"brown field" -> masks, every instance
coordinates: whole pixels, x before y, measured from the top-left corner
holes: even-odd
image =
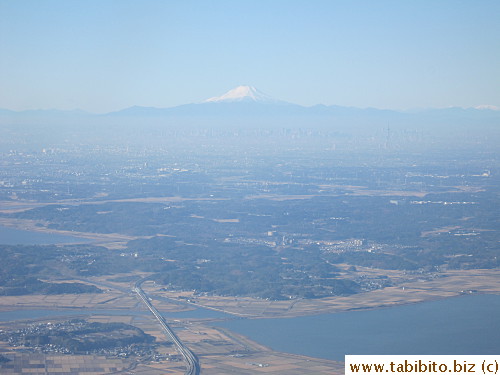
[[[215,222],[220,223],[239,223],[239,219],[211,219]]]
[[[15,353],[7,356],[11,361],[5,364],[0,364],[0,369],[2,374],[16,375],[27,374],[35,375],[42,374],[87,375],[92,375],[116,373],[126,373],[126,370],[132,367],[130,361],[119,359],[108,359],[102,356],[86,355],[52,355],[33,353]]]
[[[52,295],[7,296],[0,297],[0,311],[26,309],[60,309],[63,313],[65,308],[82,309],[82,314],[87,309],[97,308],[102,309],[120,309],[127,310],[135,307],[139,305],[139,301],[131,294],[129,295],[114,291],[110,291],[102,294],[74,294]]]

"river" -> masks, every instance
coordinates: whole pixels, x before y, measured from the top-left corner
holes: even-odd
[[[417,355],[430,354],[498,354],[500,350],[500,295],[469,295],[458,297],[380,309],[339,313],[283,319],[239,319],[217,323],[217,325],[244,335],[257,342],[279,351],[343,361],[346,354],[413,354]]]

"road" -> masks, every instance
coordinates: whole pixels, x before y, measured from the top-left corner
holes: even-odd
[[[200,371],[200,368],[198,360],[194,354],[182,343],[170,327],[169,327],[164,318],[151,303],[149,299],[145,294],[140,285],[147,279],[141,279],[135,283],[133,290],[140,298],[143,302],[153,314],[160,324],[167,335],[174,344],[186,363],[187,367],[185,374],[188,375],[199,375]]]

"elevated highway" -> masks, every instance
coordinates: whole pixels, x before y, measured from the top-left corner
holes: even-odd
[[[168,325],[164,318],[151,303],[149,299],[141,288],[141,284],[147,279],[141,279],[135,283],[133,290],[140,298],[150,311],[155,317],[158,321],[162,327],[164,331],[176,347],[177,351],[181,354],[186,364],[187,369],[186,370],[185,375],[199,375],[200,371],[199,363],[197,357],[181,342],[177,336],[173,331]]]

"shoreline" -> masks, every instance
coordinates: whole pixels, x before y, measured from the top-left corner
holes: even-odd
[[[146,285],[145,289],[151,296],[159,296],[176,301],[181,297],[192,299],[196,302],[185,303],[190,306],[219,311],[229,314],[237,318],[259,319],[274,318],[287,318],[343,312],[372,310],[431,301],[472,294],[500,294],[500,269],[478,269],[476,270],[455,270],[443,272],[446,277],[425,281],[411,281],[394,286],[367,292],[344,296],[329,297],[318,299],[304,299],[289,301],[270,301],[246,297],[222,297],[192,296],[192,293],[184,292],[162,291]]]
[[[265,316],[245,315],[231,312],[227,310],[216,309],[199,305],[191,305],[194,307],[207,310],[221,312],[232,316],[227,318],[209,317],[211,318],[195,317],[174,317],[171,319],[188,319],[218,321],[235,320],[282,319],[288,319],[326,315],[341,314],[343,313],[382,310],[399,307],[419,304],[457,298],[461,298],[472,295],[500,295],[500,292],[480,292],[468,294],[469,293],[458,294],[453,296],[437,297],[424,300],[374,306],[354,308],[349,308],[342,310],[329,311],[324,311],[308,314],[295,314],[285,315]],[[6,313],[20,311],[52,311],[64,313],[66,311],[75,311],[80,310],[82,315],[106,315],[107,312],[112,311],[117,313],[112,315],[130,315],[130,309],[126,308],[106,308],[101,310],[97,307],[51,306],[34,305],[12,306],[7,307],[0,304],[0,313]],[[66,315],[62,314],[61,316],[56,315],[48,317],[36,318],[23,318],[18,320],[37,320],[42,319],[63,317]],[[167,312],[163,313],[168,317],[169,313],[179,314],[193,310],[179,310],[181,311]],[[41,294],[33,295],[17,296],[15,297],[46,296]],[[142,315],[139,311],[131,315]],[[0,296],[0,303],[2,298],[11,296]]]
[[[68,244],[72,245],[79,244],[91,244],[97,246],[103,246],[112,249],[122,248],[126,247],[126,243],[132,240],[153,237],[151,236],[132,236],[116,233],[104,233],[82,232],[67,230],[47,228],[48,227],[36,225],[41,223],[40,221],[27,219],[16,219],[0,217],[0,226],[7,228],[23,231],[70,237],[83,240],[80,242],[70,242],[72,243],[60,242],[55,243],[52,245],[63,245]]]

